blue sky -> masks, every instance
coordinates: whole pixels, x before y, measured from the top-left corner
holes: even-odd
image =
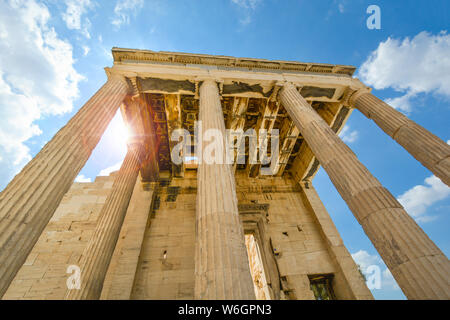
[[[107,79],[102,68],[113,64],[110,52],[112,46],[156,50],[191,52],[271,59],[354,65],[361,70],[355,75],[374,88],[374,94],[387,101],[445,141],[450,141],[450,37],[447,33],[450,20],[450,2],[445,0],[426,1],[300,0],[191,0],[187,1],[137,0],[57,0],[5,0],[0,2],[0,191],[11,179],[70,118]],[[402,203],[425,231],[448,256],[450,251],[449,222],[450,190],[358,111],[354,111],[342,136],[366,166]],[[341,234],[348,249],[362,266],[373,264],[379,265],[383,274],[382,288],[371,290],[376,298],[393,299],[404,298],[373,247],[322,169],[315,178],[314,184]],[[78,181],[93,179],[101,172],[105,174],[118,165],[124,156],[125,148],[121,137],[116,135],[121,119],[116,117],[79,177]],[[369,30],[366,25],[368,5],[377,4],[381,10],[381,30]]]

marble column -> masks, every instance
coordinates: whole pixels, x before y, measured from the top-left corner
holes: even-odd
[[[349,100],[349,104],[363,113],[367,118],[371,119],[387,134],[402,146],[415,158],[446,184],[450,186],[450,146],[441,139],[428,131],[404,115],[370,93],[366,90],[361,90],[353,93]]]
[[[15,275],[25,261],[28,255],[55,211],[64,195],[69,189],[79,172],[85,164],[120,105],[128,93],[129,88],[124,78],[119,76],[111,76],[108,80],[97,92],[73,117],[14,178],[0,194],[0,298],[4,294]]]
[[[239,218],[235,181],[232,169],[230,164],[225,164],[225,154],[217,161],[208,164],[205,159],[198,165],[197,180],[196,232],[195,267],[195,299],[255,299],[253,285],[245,243],[243,228]],[[205,80],[200,87],[200,101],[199,120],[202,121],[203,133],[210,129],[218,130],[222,135],[219,141],[209,142],[219,144],[225,142],[225,126],[223,114],[217,83],[212,80]],[[204,150],[207,143],[203,141]]]
[[[447,258],[415,222],[390,192],[382,186],[379,182],[358,159],[348,146],[344,143],[340,139],[299,93],[293,84],[286,83],[280,93],[279,97],[286,110],[299,129],[305,140],[329,176],[331,180],[351,210],[369,238],[392,273],[398,284],[409,299],[450,299],[450,289],[448,285],[450,266]]]
[[[102,291],[104,281],[115,247],[125,217],[136,180],[138,175],[143,154],[143,149],[140,143],[129,144],[127,153],[120,169],[114,181],[112,189],[105,202],[100,213],[95,230],[86,247],[81,257],[78,265],[81,270],[81,289],[68,289],[65,299],[72,300],[87,300],[99,299]]]
[[[145,231],[148,229],[157,186],[157,182],[144,182],[138,177],[132,193],[126,214],[112,258],[109,266],[102,290],[101,299],[112,300],[130,300],[142,246],[144,241]]]

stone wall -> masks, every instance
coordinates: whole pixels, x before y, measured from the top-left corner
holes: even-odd
[[[261,265],[265,272],[266,290],[271,299],[314,299],[314,295],[310,288],[308,275],[333,274],[333,288],[337,299],[372,299],[371,295],[323,205],[311,185],[298,185],[289,177],[273,177],[249,179],[244,171],[238,171],[235,176],[240,215],[245,233],[254,235],[260,254]],[[195,171],[186,170],[185,177],[162,181],[156,188],[150,218],[143,231],[142,247],[137,262],[136,272],[127,270],[126,279],[135,279],[131,289],[131,299],[193,299],[195,278],[195,225],[197,182]],[[101,208],[111,188],[114,175],[107,177],[99,177],[92,183],[74,183],[5,295],[3,299],[62,299],[66,291],[67,267],[72,264],[76,264],[94,228]],[[106,280],[102,298],[115,297],[111,290],[114,286],[113,279],[124,279],[115,259],[123,253],[115,252]],[[122,231],[118,244],[126,232]],[[121,289],[116,284],[114,290]],[[128,223],[125,218],[124,228]]]
[[[169,183],[162,182],[158,189],[153,210],[148,228],[145,233],[139,261],[136,272],[135,281],[131,296],[132,299],[194,299],[194,277],[195,231],[196,175],[192,172],[187,171],[184,178],[175,178]]]
[[[313,198],[310,192],[315,192],[312,186],[299,186],[295,181],[288,177],[269,177],[257,180],[249,179],[242,173],[237,173],[236,178],[238,199],[241,207],[240,212],[247,233],[252,232],[252,227],[247,225],[255,221],[254,217],[247,218],[244,216],[253,215],[251,205],[267,205],[267,212],[260,214],[265,216],[262,223],[256,229],[260,247],[267,248],[265,270],[268,275],[269,287],[272,287],[273,298],[290,299],[315,299],[310,287],[308,275],[325,274],[334,274],[333,287],[337,299],[371,299],[372,296],[349,253],[345,247],[334,225],[319,198]],[[310,202],[315,202],[312,207]],[[250,210],[247,214],[244,210]]]
[[[114,174],[107,177],[97,177],[93,183],[74,183],[61,202],[57,210],[29,255],[26,261],[15,277],[2,299],[62,299],[67,289],[66,282],[70,274],[66,273],[69,265],[76,265],[86,245],[94,230],[99,213],[113,184]]]

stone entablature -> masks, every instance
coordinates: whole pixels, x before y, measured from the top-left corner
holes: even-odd
[[[305,63],[294,61],[271,60],[250,58],[241,58],[226,56],[172,52],[144,50],[128,49],[113,47],[112,52],[115,63],[152,62],[162,64],[175,65],[177,64],[186,66],[193,65],[206,65],[231,68],[255,71],[259,69],[275,71],[274,70],[297,72],[322,73],[353,75],[356,69],[354,66],[325,64],[321,63]]]
[[[300,89],[305,98],[312,101],[335,102],[341,101],[346,91],[350,87],[355,90],[366,87],[352,76],[356,68],[352,66],[255,59],[193,54],[113,48],[114,66],[105,70],[110,74],[121,74],[129,78],[138,91],[142,93],[185,94],[198,96],[198,82],[210,78],[217,80],[220,84],[222,96],[230,96],[264,98],[269,97],[274,88],[287,81],[295,83]]]

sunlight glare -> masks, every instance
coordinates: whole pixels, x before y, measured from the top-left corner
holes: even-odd
[[[111,131],[111,137],[116,144],[117,142],[117,147],[121,149],[125,149],[126,151],[127,145],[128,140],[130,136],[130,135],[129,131],[123,120],[120,110],[118,110],[116,114],[112,120],[110,124]]]

